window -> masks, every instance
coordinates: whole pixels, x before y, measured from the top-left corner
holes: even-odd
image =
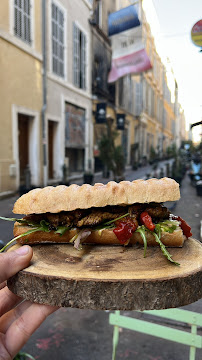
[[[162,121],[163,119],[162,124],[163,128],[165,129],[167,125],[167,110],[166,112],[165,108],[163,108],[163,117]]]
[[[136,109],[135,114],[136,116],[140,116],[140,115],[142,111],[142,84],[141,82],[137,82],[135,83],[136,89],[135,106],[135,111]]]
[[[32,41],[31,36],[31,0],[14,0],[14,34],[26,43],[31,44]]]
[[[118,89],[119,93],[118,92],[119,100],[119,104],[122,108],[123,104],[123,101],[124,87],[123,77],[121,77],[118,81],[119,85]]]
[[[52,72],[61,77],[64,77],[64,24],[64,13],[53,1],[52,6]]]
[[[86,89],[86,48],[87,44],[86,40],[86,36],[78,27],[74,22],[73,27],[73,82],[75,86],[82,89]]]
[[[102,25],[102,2],[101,0],[97,0],[96,3],[95,15],[96,21],[96,23],[101,29]]]
[[[172,126],[171,124],[172,128],[172,134],[175,135],[176,130],[175,121],[173,118],[171,121]]]

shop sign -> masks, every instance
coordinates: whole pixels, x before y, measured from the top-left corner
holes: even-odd
[[[97,104],[96,119],[96,123],[97,123],[101,124],[106,123],[106,103],[99,103]]]
[[[117,123],[117,130],[124,130],[125,126],[125,114],[118,114],[116,115]]]

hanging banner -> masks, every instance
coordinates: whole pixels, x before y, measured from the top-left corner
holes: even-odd
[[[115,12],[110,14],[108,18],[108,35],[111,36],[140,25],[140,23],[135,5],[132,5]]]
[[[130,73],[138,73],[151,69],[152,67],[150,60],[144,48],[144,47],[142,49],[131,54],[126,56],[114,59],[112,59],[112,63],[111,70],[108,77],[108,83],[110,83],[114,82],[120,78],[121,77]]]
[[[119,58],[133,53],[140,50],[144,47],[142,41],[142,26],[138,26],[138,27],[128,30],[118,34],[111,37],[112,58],[112,59]]]
[[[117,130],[124,130],[125,126],[125,114],[118,114],[116,115],[117,125]]]
[[[115,35],[111,37],[112,49],[112,61],[111,70],[108,77],[108,83],[114,82],[123,76],[131,73],[136,74],[151,69],[152,67],[150,60],[145,49],[142,39],[142,27],[141,25],[134,28]]]
[[[96,119],[96,123],[97,123],[101,124],[106,123],[106,103],[99,103],[97,104]]]

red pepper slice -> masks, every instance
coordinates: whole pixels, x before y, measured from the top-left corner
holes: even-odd
[[[127,242],[131,237],[133,233],[137,228],[137,226],[132,220],[128,219],[127,220],[118,222],[118,225],[113,231],[116,236],[121,244],[123,244]]]
[[[183,233],[187,238],[192,236],[191,229],[191,228],[186,222],[186,221],[179,216],[172,215],[172,219],[176,220],[180,222],[180,226],[183,232]]]
[[[155,227],[155,224],[153,224],[151,216],[149,215],[147,211],[145,211],[141,213],[140,216],[141,223],[146,226],[146,228],[150,230],[150,231],[154,231]]]

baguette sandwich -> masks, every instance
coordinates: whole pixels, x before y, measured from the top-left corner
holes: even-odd
[[[76,249],[80,249],[83,243],[110,245],[125,245],[138,243],[144,245],[145,253],[147,245],[160,245],[162,250],[166,250],[165,246],[174,247],[182,247],[185,239],[192,235],[189,227],[184,220],[177,216],[172,215],[162,203],[179,200],[180,196],[179,184],[169,177],[160,179],[136,180],[131,182],[125,181],[118,183],[111,181],[105,185],[101,183],[97,183],[93,186],[86,184],[80,186],[73,184],[69,186],[62,185],[55,187],[50,186],[32,190],[18,199],[14,205],[13,213],[26,215],[21,219],[10,219],[15,221],[14,228],[15,239],[19,244],[54,243],[73,243]]]

